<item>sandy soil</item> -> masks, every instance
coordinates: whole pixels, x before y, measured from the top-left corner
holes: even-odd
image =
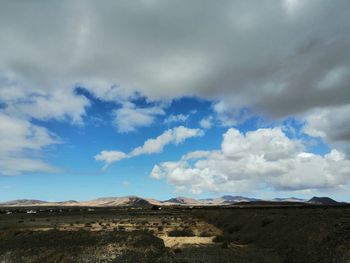
[[[175,248],[179,247],[192,246],[198,246],[212,244],[213,242],[213,238],[215,237],[200,237],[196,236],[190,237],[170,237],[166,235],[161,235],[157,237],[159,237],[162,238],[166,247]]]

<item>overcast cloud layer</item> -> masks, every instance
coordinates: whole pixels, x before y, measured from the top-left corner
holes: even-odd
[[[220,185],[227,187],[232,183],[237,187],[242,181],[229,172],[223,177],[225,166],[220,167],[220,180],[212,172],[217,171],[218,159],[242,167],[250,185],[259,185],[250,182],[261,182],[277,189],[289,188],[284,182],[300,170],[308,171],[313,167],[324,167],[319,180],[307,177],[305,184],[294,180],[289,189],[345,186],[347,169],[339,171],[337,167],[349,166],[347,157],[350,153],[350,26],[350,0],[265,0],[257,1],[235,0],[185,0],[93,1],[13,1],[1,2],[0,11],[0,169],[5,175],[29,172],[50,172],[58,170],[43,160],[41,154],[47,147],[61,143],[57,135],[32,120],[57,120],[81,127],[92,101],[76,92],[76,87],[83,87],[94,97],[104,101],[114,102],[119,106],[112,110],[113,123],[118,133],[131,133],[154,124],[158,117],[167,117],[165,124],[187,121],[188,115],[166,116],[166,109],[172,99],[190,96],[212,100],[213,114],[202,119],[198,125],[203,129],[209,129],[216,124],[230,128],[255,113],[278,121],[291,115],[305,122],[304,133],[321,138],[335,149],[325,157],[309,155],[300,149],[300,143],[285,139],[281,131],[265,130],[269,135],[284,139],[282,159],[274,159],[275,150],[271,152],[248,147],[253,153],[233,157],[226,152],[227,140],[235,131],[231,129],[226,133],[222,148],[206,154],[206,164],[199,167],[210,174],[199,183],[193,183],[193,191],[224,189]],[[128,157],[149,152],[147,143],[129,153],[102,151],[96,158],[108,164]],[[174,168],[161,164],[152,171],[153,178],[165,178],[179,187],[185,186],[181,180],[173,179]],[[262,170],[271,175],[265,179],[257,178],[245,165],[249,157],[261,162]],[[173,130],[168,130],[169,137],[159,151],[168,143],[178,143]],[[183,160],[173,165],[187,173],[193,173]],[[249,144],[250,137],[237,134],[243,144]],[[148,102],[141,106],[134,102],[138,97]],[[338,173],[340,178],[329,178]],[[202,130],[196,129],[196,137]]]
[[[0,46],[1,94],[2,99],[12,99],[34,91],[55,96],[54,90],[73,87],[77,83],[84,83],[102,97],[117,95],[108,94],[108,87],[114,84],[126,89],[142,90],[148,97],[155,98],[189,95],[208,96],[232,95],[232,100],[237,103],[261,108],[274,115],[282,115],[300,112],[317,107],[335,106],[349,103],[350,94],[348,86],[350,68],[349,61],[350,27],[348,11],[350,4],[348,0],[311,0],[259,1],[259,5],[253,1],[167,1],[146,0],[142,1],[106,1],[102,4],[94,1],[45,1],[8,1],[0,7],[0,31],[2,38]],[[81,103],[78,107],[83,108],[85,103]],[[10,86],[17,89],[8,91]]]

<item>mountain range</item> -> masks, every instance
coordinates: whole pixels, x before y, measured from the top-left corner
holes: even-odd
[[[23,199],[4,202],[0,203],[0,206],[9,206],[13,207],[20,206],[75,206],[100,207],[112,207],[116,206],[137,207],[145,207],[154,205],[161,206],[219,206],[230,205],[239,203],[260,204],[297,203],[329,205],[339,204],[338,202],[328,197],[314,197],[309,200],[292,197],[288,198],[262,199],[252,198],[241,196],[225,195],[217,198],[197,199],[182,197],[171,198],[167,200],[161,201],[155,199],[143,198],[136,196],[112,197],[99,198],[91,201],[79,201],[71,200],[59,202],[51,202],[39,200]]]

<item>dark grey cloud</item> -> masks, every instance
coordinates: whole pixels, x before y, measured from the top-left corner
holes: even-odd
[[[350,124],[350,104],[345,106],[337,107],[331,107],[322,109],[318,109],[311,112],[305,116],[306,124],[303,131],[312,136],[319,137],[323,138],[326,142],[331,144],[337,148],[341,149],[345,152],[350,156]]]
[[[94,78],[107,80],[131,88],[142,90],[151,96],[202,95],[225,95],[229,93],[247,103],[264,108],[276,114],[285,114],[318,106],[348,103],[350,95],[347,86],[349,78],[349,54],[350,34],[349,1],[344,0],[328,1],[324,0],[246,1],[143,1],[24,1],[6,1],[1,4],[0,19],[1,45],[1,71],[6,74],[12,73],[20,79],[36,86],[57,86],[58,81],[66,80],[70,83]],[[341,67],[348,71],[337,84],[323,90],[318,89],[319,84],[327,75]]]
[[[0,11],[0,99],[6,102],[21,99],[34,92],[51,98],[62,97],[59,93],[69,94],[76,83],[83,84],[98,97],[115,100],[139,90],[151,99],[167,99],[188,95],[217,99],[224,98],[228,104],[238,107],[245,106],[274,117],[282,117],[295,114],[304,114],[311,110],[350,105],[350,15],[350,2],[346,0],[308,0],[229,1],[189,0],[172,1],[162,0],[119,1],[2,1]],[[70,111],[76,110],[80,116],[88,104],[75,96],[71,101],[73,106],[52,112],[80,119]],[[113,85],[118,85],[119,95],[109,89]]]

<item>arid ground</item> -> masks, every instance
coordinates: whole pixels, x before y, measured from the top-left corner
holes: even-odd
[[[75,207],[1,208],[0,221],[0,263],[45,262],[169,262],[254,262],[264,262],[268,263],[279,262],[350,262],[350,206],[264,207],[248,207],[222,208],[218,207],[204,208],[164,207],[160,210],[153,210],[149,207],[143,208],[89,208]]]

